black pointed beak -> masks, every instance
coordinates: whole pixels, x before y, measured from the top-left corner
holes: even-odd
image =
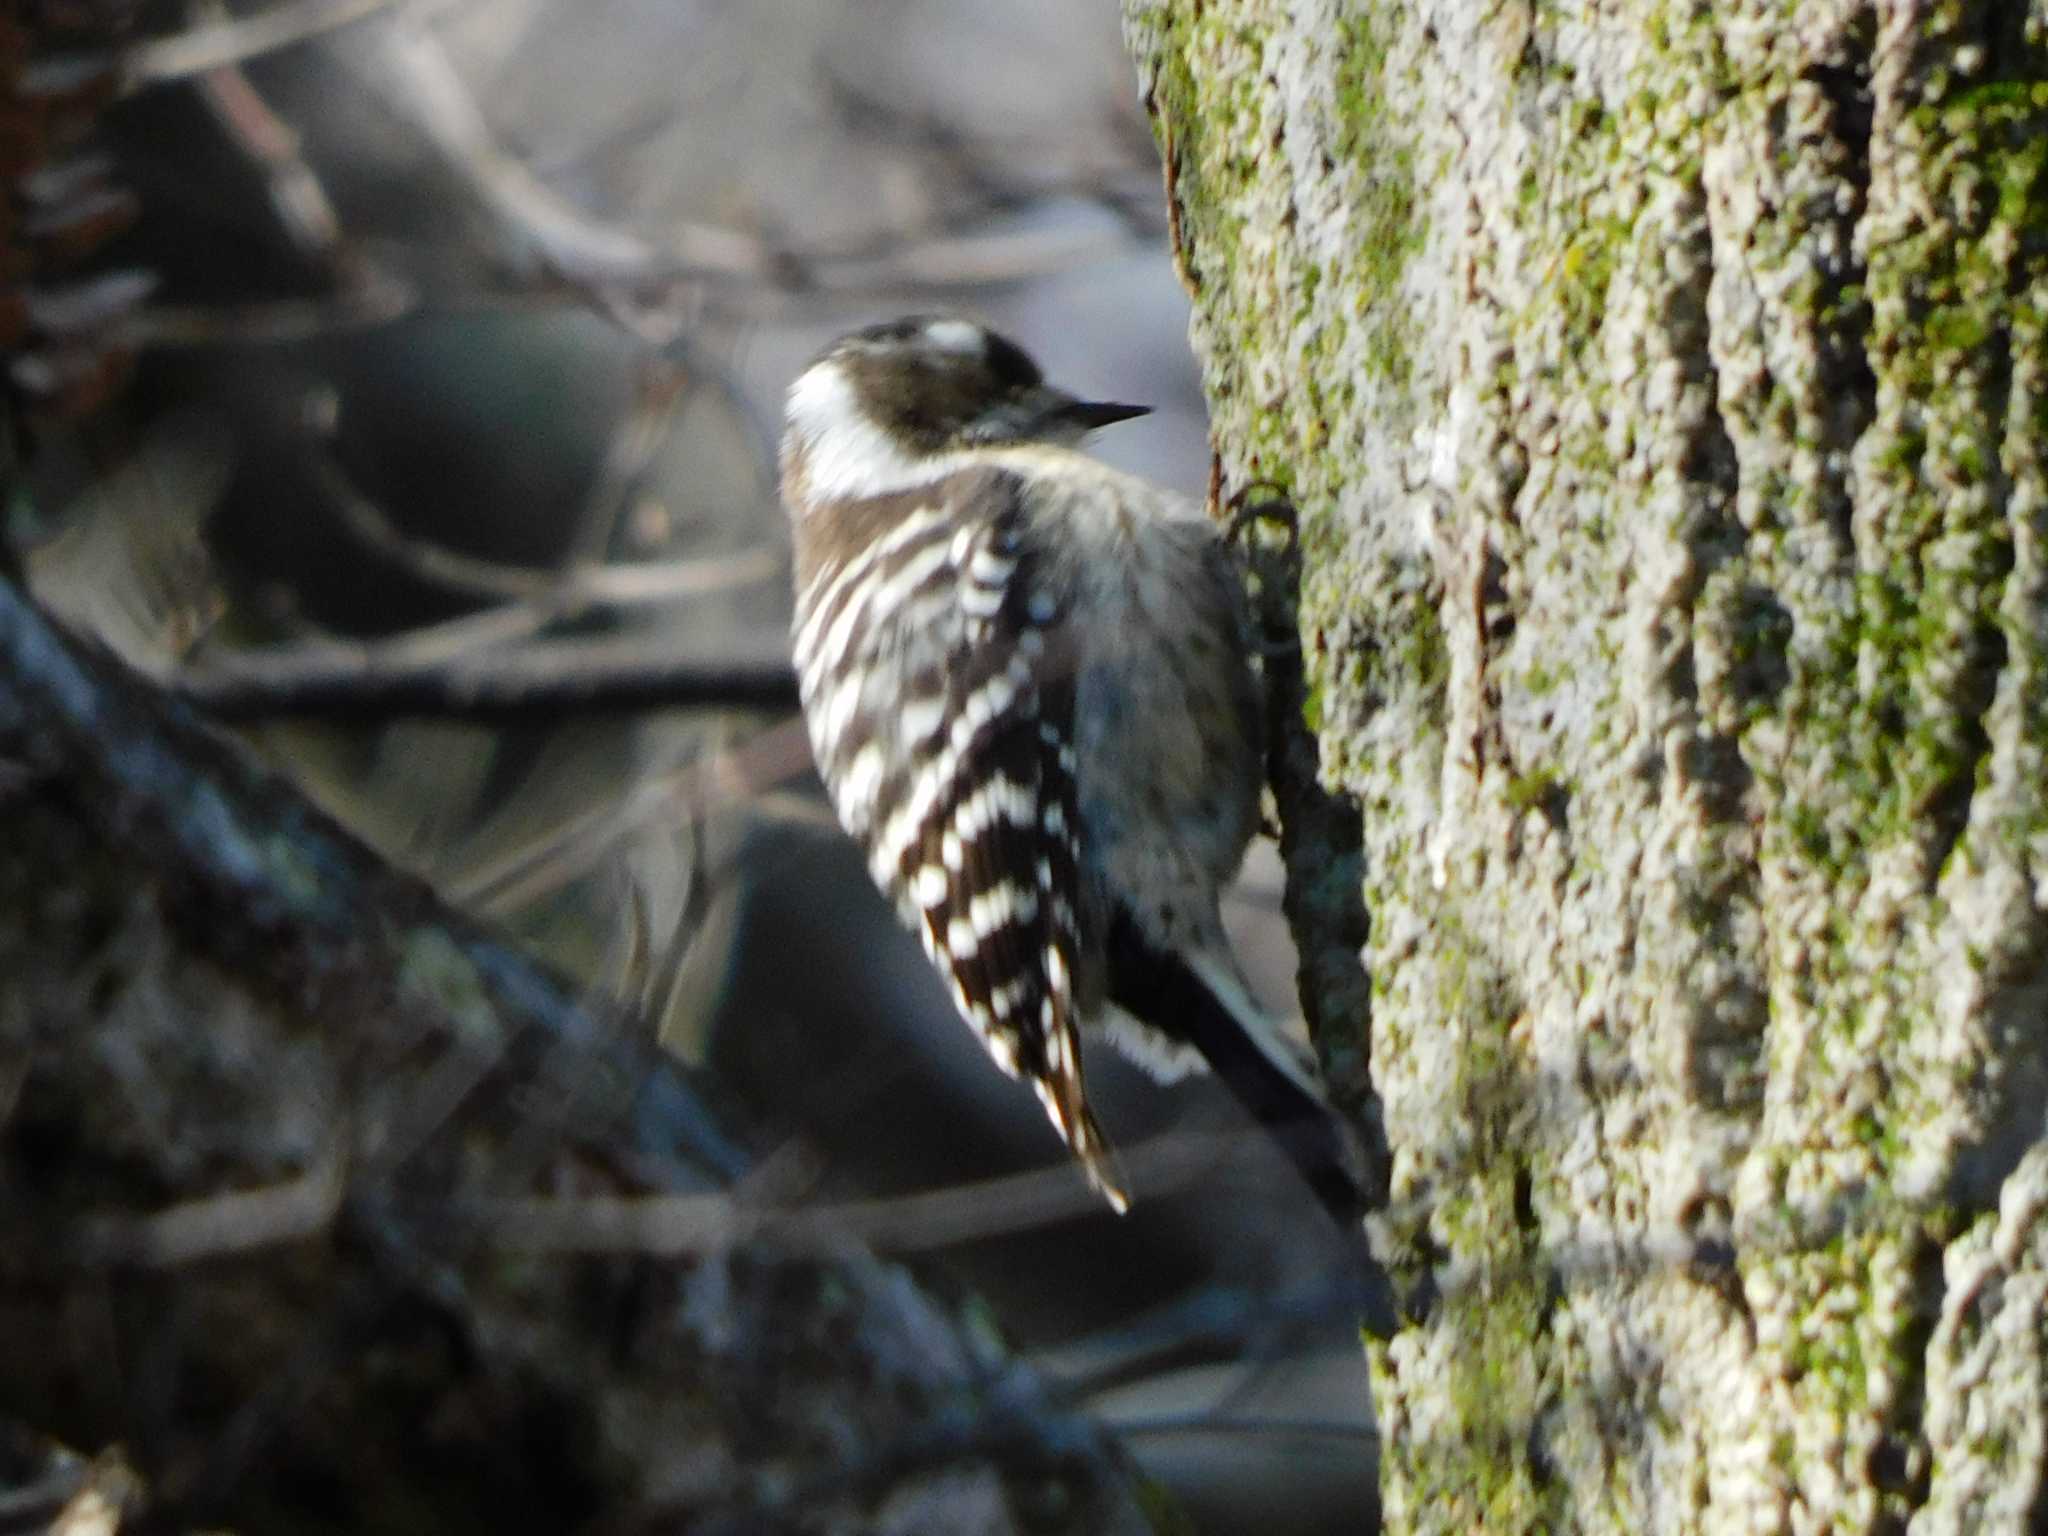
[[[1088,431],[1149,414],[1152,408],[1147,406],[1107,402],[1097,402],[1077,400],[1061,407],[1058,414],[1066,421]]]

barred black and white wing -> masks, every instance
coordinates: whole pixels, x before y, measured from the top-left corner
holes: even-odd
[[[830,551],[801,547],[795,655],[814,755],[843,825],[865,846],[874,877],[922,939],[958,1008],[1001,1069],[1028,1082],[1096,1188],[1120,1210],[1128,1205],[1085,1097],[1076,1015],[1080,880],[1074,738],[1075,678],[1059,571],[1031,546],[1021,483],[1011,473],[983,470],[960,473],[923,489],[876,500],[836,522]]]

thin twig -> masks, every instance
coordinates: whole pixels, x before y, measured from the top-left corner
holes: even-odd
[[[272,208],[294,246],[304,255],[335,271],[344,263],[344,238],[338,214],[321,181],[302,155],[299,134],[278,116],[239,68],[223,66],[205,71],[200,77],[198,93],[230,140],[265,178]]]
[[[290,0],[250,15],[191,28],[132,46],[122,57],[122,92],[126,94],[245,62],[357,23],[392,6],[398,0]]]
[[[639,782],[620,800],[597,803],[555,825],[543,839],[491,864],[443,882],[450,895],[472,909],[501,912],[516,911],[559,889],[594,866],[611,848],[657,823],[668,826],[690,824],[722,806],[743,805],[756,814],[763,794],[804,774],[812,762],[802,723],[792,720],[765,729],[735,747]],[[836,835],[837,821],[820,819]]]
[[[192,348],[290,343],[383,326],[412,312],[422,301],[422,292],[411,283],[387,273],[376,273],[343,291],[325,296],[217,305],[149,305],[122,319],[116,333],[119,341],[139,349]]]
[[[535,602],[553,619],[596,607],[622,607],[665,603],[756,584],[782,572],[784,561],[780,551],[766,547],[692,558],[627,564],[574,564],[562,569],[534,568],[469,555],[398,530],[375,502],[361,493],[328,456],[315,453],[308,465],[345,527],[364,544],[418,578],[475,596]]]
[[[500,721],[680,708],[736,708],[788,711],[798,704],[794,671],[779,654],[714,658],[661,655],[643,635],[628,639],[527,641],[495,651],[440,657],[401,656],[377,645],[316,644],[264,652],[242,652],[161,679],[164,689],[225,720],[308,718],[367,720],[418,717]]]
[[[329,1226],[340,1207],[347,1185],[348,1161],[339,1137],[331,1138],[313,1166],[300,1176],[268,1186],[187,1201],[147,1216],[90,1215],[80,1218],[78,1259],[87,1264],[167,1269],[204,1259],[249,1252],[302,1238]]]
[[[1070,1165],[1061,1165],[906,1195],[786,1209],[754,1207],[723,1193],[563,1199],[492,1200],[475,1212],[476,1225],[510,1250],[550,1252],[628,1252],[660,1257],[699,1255],[723,1249],[742,1237],[766,1236],[785,1243],[836,1242],[851,1236],[886,1252],[917,1252],[1044,1226],[1101,1212],[1103,1204]],[[1252,1138],[1249,1132],[1199,1133],[1175,1132],[1125,1149],[1119,1156],[1136,1187],[1156,1196],[1212,1175]]]
[[[1103,1421],[1106,1431],[1119,1438],[1138,1438],[1207,1433],[1235,1435],[1280,1435],[1343,1439],[1375,1444],[1377,1437],[1369,1424],[1328,1419],[1310,1419],[1255,1415],[1212,1415],[1196,1413],[1122,1420],[1107,1416]]]
[[[521,160],[503,150],[462,78],[434,38],[404,18],[391,18],[374,30],[379,75],[374,81],[389,104],[415,127],[508,234],[516,236],[543,265],[567,279],[600,289],[678,275],[649,241],[590,217],[554,193]]]

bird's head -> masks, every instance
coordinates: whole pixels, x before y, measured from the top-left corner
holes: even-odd
[[[1145,414],[1148,407],[1084,400],[1046,384],[1036,364],[1018,345],[978,324],[953,317],[913,316],[854,331],[829,345],[796,380],[789,393],[783,456],[785,487],[808,498],[886,494],[926,482],[973,449],[1032,443],[1071,445],[1098,427]]]

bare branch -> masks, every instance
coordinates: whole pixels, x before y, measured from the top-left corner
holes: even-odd
[[[593,608],[661,604],[755,584],[780,574],[786,561],[780,551],[764,547],[702,557],[629,564],[574,564],[559,570],[516,565],[469,555],[402,532],[327,457],[315,455],[309,466],[347,528],[362,542],[415,577],[475,596],[535,603],[551,620]]]
[[[463,177],[483,207],[543,265],[564,278],[596,289],[644,283],[652,277],[681,275],[646,240],[592,218],[569,205],[499,145],[479,107],[435,38],[401,18],[391,18],[373,31],[379,69],[375,83],[389,104],[419,130],[448,166]]]
[[[510,910],[536,901],[587,871],[614,846],[654,824],[687,825],[721,806],[744,805],[757,813],[765,792],[807,773],[811,765],[810,748],[801,722],[793,719],[768,728],[735,747],[672,772],[646,778],[621,799],[595,805],[555,826],[545,839],[451,883],[451,892],[469,906],[484,910]],[[820,812],[817,824],[838,836],[836,820]]]
[[[266,178],[272,207],[289,238],[302,253],[334,269],[343,262],[344,240],[338,215],[323,185],[301,153],[299,135],[274,113],[240,69],[222,66],[205,71],[199,81],[200,96],[230,139]]]
[[[794,671],[781,655],[686,657],[652,653],[644,635],[628,639],[527,641],[498,651],[442,657],[399,655],[381,645],[325,643],[262,652],[245,651],[160,680],[167,691],[225,720],[309,718],[372,720],[411,716],[503,721],[672,708],[740,708],[785,711],[797,707]]]
[[[187,29],[135,45],[124,52],[121,62],[124,94],[243,63],[354,24],[391,7],[399,0],[289,0],[252,14]]]
[[[281,1183],[184,1202],[146,1216],[81,1215],[78,1219],[77,1262],[89,1267],[104,1265],[162,1269],[293,1241],[325,1229],[340,1212],[349,1170],[342,1143],[335,1137],[307,1173]]]
[[[530,1507],[597,1529],[764,1529],[802,1489],[804,1517],[845,1528],[880,1494],[938,1512],[961,1475],[997,1485],[1010,1468],[1057,1480],[1077,1531],[1141,1530],[1106,1437],[897,1272],[848,1243],[791,1254],[764,1242],[665,1265],[599,1254],[511,1263],[466,1213],[539,1191],[617,1196],[718,1187],[743,1166],[683,1071],[631,1031],[574,1003],[547,974],[379,861],[272,776],[103,655],[75,645],[0,580],[0,752],[22,765],[0,885],[28,927],[0,934],[0,1045],[36,1053],[22,1108],[42,1134],[0,1140],[0,1415],[62,1413],[78,1440],[132,1445],[154,1511],[208,1511],[207,1524],[240,1524],[293,1488],[342,1486],[364,1527],[505,1518]],[[78,1317],[117,1288],[140,1387],[107,1392],[105,1344]],[[387,1428],[394,1408],[408,1424],[452,1425],[462,1455],[381,1455],[357,1429]],[[133,1076],[161,1113],[125,1114],[106,1084]],[[75,1194],[153,1214],[80,1221]],[[521,1426],[548,1426],[546,1466],[528,1466]],[[292,1082],[333,1083],[302,1105]]]
[[[767,1236],[782,1245],[838,1241],[849,1234],[885,1252],[911,1253],[1039,1227],[1100,1213],[1101,1201],[1070,1165],[1064,1164],[907,1195],[790,1209],[752,1206],[729,1194],[493,1201],[474,1213],[480,1227],[506,1248],[547,1252],[633,1252],[674,1258],[719,1250],[746,1236]],[[1154,1196],[1190,1185],[1216,1172],[1249,1142],[1248,1133],[1203,1134],[1176,1131],[1118,1151],[1135,1189]]]
[[[317,297],[254,301],[225,305],[150,305],[123,319],[117,331],[118,340],[140,349],[217,347],[228,344],[258,345],[297,342],[342,332],[374,328],[404,316],[418,306],[423,296],[412,284],[389,274],[375,274],[341,292]]]
[[[436,993],[383,980],[390,993],[412,999],[382,1022],[392,1031],[439,1030],[454,1046],[448,1057],[502,1072],[513,1059],[553,1044],[618,1053],[618,1070],[669,1095],[675,1153],[728,1176],[743,1162],[710,1114],[653,1048],[621,1038],[534,965],[384,866],[338,827],[312,814],[279,782],[191,719],[164,710],[154,691],[102,653],[85,655],[13,584],[0,578],[0,747],[34,774],[60,774],[122,826],[130,854],[139,864],[176,867],[191,912],[205,914],[208,938],[247,967],[260,957],[298,997],[365,986],[364,967],[418,963],[396,949],[423,943],[464,976],[469,1016],[454,1018]],[[413,917],[432,931],[424,937],[387,926],[374,941],[350,927],[381,909]],[[267,812],[289,819],[291,857],[274,857],[278,831],[262,819]],[[400,1141],[392,1121],[379,1130],[380,1157]],[[495,1019],[488,1040],[479,1025]]]

